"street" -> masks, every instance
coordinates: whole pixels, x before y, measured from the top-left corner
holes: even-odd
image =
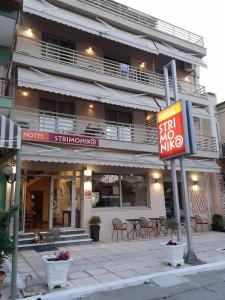
[[[223,300],[225,299],[225,270],[211,271],[200,273],[179,278],[178,279],[181,283],[177,285],[173,286],[166,286],[170,284],[171,278],[162,278],[162,280],[159,280],[159,286],[154,282],[150,282],[143,285],[130,287],[107,292],[103,292],[83,297],[75,298],[73,299],[86,300],[157,300],[161,299],[178,300]]]

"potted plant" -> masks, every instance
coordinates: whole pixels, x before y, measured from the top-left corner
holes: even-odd
[[[69,268],[73,260],[74,259],[70,257],[70,254],[68,250],[62,250],[60,251],[54,255],[50,255],[44,256],[42,257],[44,264],[44,271],[46,276],[47,282],[49,289],[53,289],[56,285],[57,286],[65,287],[69,270]]]
[[[92,216],[89,221],[90,227],[90,232],[91,238],[94,242],[99,241],[99,237],[100,227],[101,220],[99,216]]]
[[[164,256],[165,261],[170,265],[175,267],[180,266],[182,266],[184,263],[184,252],[186,244],[186,243],[175,242],[173,235],[176,231],[178,227],[178,224],[174,221],[170,221],[167,225],[168,231],[170,228],[171,232],[171,237],[169,241],[165,243],[160,243]]]
[[[5,212],[0,210],[0,291],[3,285],[6,274],[3,270],[2,271],[4,261],[8,258],[8,255],[12,253],[13,249],[13,245],[9,237],[9,233],[8,235],[9,229],[10,219],[11,219],[17,209],[18,208],[14,206],[9,209],[9,210]]]
[[[224,219],[222,215],[218,214],[214,214],[212,218],[213,223],[212,224],[212,230],[215,231],[224,231]]]

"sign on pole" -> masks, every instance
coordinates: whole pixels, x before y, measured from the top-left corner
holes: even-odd
[[[187,109],[190,109],[186,101],[181,100],[161,111],[157,115],[158,136],[159,146],[159,158],[162,160],[167,160],[176,158],[182,156],[192,154],[194,149],[193,144],[194,139],[192,138],[193,134],[189,129],[191,126],[191,119],[187,117],[189,116]]]

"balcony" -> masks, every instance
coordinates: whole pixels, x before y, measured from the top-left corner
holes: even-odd
[[[33,130],[48,132],[86,136],[92,137],[96,137],[100,139],[100,147],[114,149],[126,150],[141,151],[157,153],[158,151],[158,145],[157,128],[155,127],[113,122],[105,120],[90,118],[74,115],[69,115],[38,110],[21,107],[17,107],[11,110],[11,119],[23,128]],[[218,151],[215,137],[196,135],[197,149],[202,154],[205,150],[205,157],[211,157],[213,152],[217,153]],[[118,145],[115,143],[120,142]]]
[[[97,8],[103,11],[102,16],[104,11],[121,17],[124,19],[134,22],[147,28],[148,29],[153,29],[162,33],[165,33],[172,36],[188,42],[194,45],[197,45],[204,48],[204,42],[203,37],[186,30],[179,27],[146,14],[114,1],[108,0],[80,0],[80,2],[90,5],[95,8]]]
[[[9,82],[7,80],[3,79],[0,78],[0,108],[5,109],[11,109],[12,107],[13,102],[13,98],[8,96],[8,94]]]
[[[68,66],[73,67],[74,76],[101,82],[106,84],[115,85],[120,88],[129,88],[137,91],[154,94],[160,97],[164,96],[164,79],[162,74],[146,71],[142,71],[126,64],[116,62],[98,57],[92,57],[85,55],[81,52],[49,43],[29,39],[19,36],[16,53],[21,55],[29,53],[30,59],[28,57],[14,56],[14,61],[36,67],[51,68],[44,62],[55,63]],[[180,96],[185,99],[189,99],[196,102],[202,101],[205,105],[205,100],[201,100],[207,98],[204,87],[202,86],[183,81],[179,81],[178,84]],[[61,67],[56,70],[59,72],[66,72],[66,67],[62,68]],[[32,57],[41,59],[41,61],[32,60]],[[172,88],[172,83],[170,79],[171,90]],[[68,76],[72,73],[68,71]],[[111,77],[116,78],[112,81]],[[193,100],[190,96],[194,98]]]

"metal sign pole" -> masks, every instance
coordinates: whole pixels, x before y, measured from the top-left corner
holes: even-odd
[[[171,160],[171,170],[172,184],[174,201],[175,215],[176,223],[178,224],[177,233],[177,241],[180,242],[181,242],[182,238],[180,224],[180,213],[179,200],[177,182],[176,169],[174,160]],[[163,67],[164,77],[165,89],[166,103],[168,107],[170,104],[170,97],[169,84],[168,69],[168,65]]]
[[[12,263],[11,286],[11,299],[14,300],[18,297],[16,297],[17,285],[17,262],[18,242],[18,238],[19,218],[19,213],[20,193],[20,183],[21,163],[21,151],[19,148],[16,153],[16,175],[15,198],[14,205],[17,206],[17,209],[14,216],[13,240],[13,244]]]
[[[190,214],[190,210],[188,192],[187,182],[186,173],[184,165],[184,160],[181,156],[180,161],[180,168],[181,176],[182,192],[184,209],[185,219],[186,224],[187,242],[188,250],[185,258],[185,262],[191,264],[193,264],[199,261],[193,249],[192,232]],[[172,74],[174,95],[175,101],[179,101],[178,90],[177,79],[176,68],[176,64],[175,60],[172,60],[171,63]]]
[[[182,189],[183,201],[184,205],[185,219],[186,224],[187,242],[188,250],[186,255],[185,258],[185,262],[190,264],[194,264],[198,262],[200,262],[195,253],[193,249],[192,232],[190,214],[190,208],[188,198],[188,192],[187,183],[186,172],[184,166],[184,162],[183,158],[180,158],[180,169],[181,173]]]

